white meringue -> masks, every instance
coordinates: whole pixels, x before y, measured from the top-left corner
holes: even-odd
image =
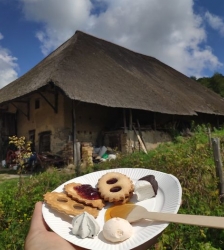
[[[94,217],[90,214],[86,212],[83,213],[74,217],[72,221],[72,227],[73,225],[72,232],[75,235],[81,236],[79,237],[84,238],[88,237],[92,238],[98,234],[100,230],[100,228],[97,222]]]
[[[121,218],[115,217],[106,222],[104,225],[103,230],[103,234],[106,240],[113,242],[120,242],[126,240],[132,236],[133,232],[133,228],[131,224],[126,220]]]

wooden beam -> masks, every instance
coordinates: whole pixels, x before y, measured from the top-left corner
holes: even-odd
[[[54,104],[55,109],[55,113],[58,113],[58,93],[56,90],[54,96],[55,94],[55,106]]]
[[[19,100],[14,100],[13,102],[23,103],[27,103],[27,101]]]
[[[3,126],[3,121],[4,120],[0,119],[0,160],[2,160],[6,157],[3,155],[3,142],[2,138]]]
[[[30,119],[30,101],[27,101],[27,117],[29,121]]]
[[[132,119],[132,109],[129,109],[129,130],[132,130],[133,125],[131,124],[133,124]]]
[[[50,103],[50,102],[41,92],[37,92],[50,106],[54,111],[56,113],[58,113],[58,94],[56,90],[55,94],[55,98],[54,105]]]
[[[76,101],[72,100],[72,110],[73,126],[73,161],[76,168],[76,173],[78,177],[80,173],[80,165],[78,161],[77,143],[76,132],[77,130],[76,125],[76,121],[75,106],[75,102]]]
[[[124,107],[123,110],[123,119],[124,129],[124,133],[128,132],[127,131],[126,117],[126,113]]]
[[[142,147],[143,151],[147,154],[147,151],[140,137],[137,133],[136,129],[135,128],[133,124],[133,128],[139,142],[141,147]]]
[[[140,125],[138,118],[137,120],[137,124],[140,137],[145,147],[146,150],[146,144],[143,137]]]
[[[153,116],[153,122],[154,130],[156,130],[156,125],[157,127],[156,122],[156,113],[154,111]]]
[[[23,102],[27,104],[27,113],[26,113],[12,102],[11,103],[14,107],[27,117],[28,121],[30,118],[30,102],[29,101],[25,101],[27,102]]]

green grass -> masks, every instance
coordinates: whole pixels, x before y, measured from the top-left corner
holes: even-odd
[[[0,192],[3,192],[4,191],[6,186],[10,185],[15,186],[13,185],[17,185],[18,181],[18,178],[8,179],[6,179],[2,177],[1,176],[0,174]]]
[[[3,192],[4,187],[4,183],[7,182],[11,182],[13,178],[14,179],[18,179],[14,177],[9,176],[11,175],[5,174],[0,174],[0,192],[2,190]]]

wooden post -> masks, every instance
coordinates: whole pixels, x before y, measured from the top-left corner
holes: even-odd
[[[132,128],[132,109],[129,109],[129,129],[131,132]]]
[[[143,143],[145,148],[146,148],[146,144],[143,137],[140,125],[138,118],[137,121],[138,131],[141,139]]]
[[[73,125],[73,161],[76,168],[77,175],[79,175],[80,169],[80,167],[77,160],[78,159],[77,156],[77,149],[76,134],[76,122],[75,107],[75,100],[73,100],[72,103],[72,109]]]
[[[123,119],[124,129],[124,133],[127,133],[127,129],[126,118],[126,113],[124,107],[123,110]]]
[[[3,130],[2,126],[3,128],[2,123],[2,118],[0,118],[0,160],[3,160],[4,159],[3,152],[3,146],[2,133],[2,128]]]
[[[224,202],[224,181],[223,172],[223,168],[220,150],[220,139],[218,138],[212,138],[212,142],[213,152],[214,159],[216,170],[216,175],[219,179],[219,184],[218,184],[220,199],[221,202]]]
[[[137,133],[136,129],[135,128],[133,124],[133,128],[139,142],[140,146],[147,155],[147,151],[140,137]]]
[[[208,134],[209,146],[210,150],[212,147],[212,143],[211,134],[211,130],[212,129],[208,128]]]
[[[80,142],[76,140],[76,155],[77,159],[76,162],[77,166],[80,166],[81,162],[81,143]]]
[[[156,113],[154,111],[153,116],[153,122],[154,130],[156,130]]]

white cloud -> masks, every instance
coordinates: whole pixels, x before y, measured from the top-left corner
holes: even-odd
[[[224,23],[222,19],[218,16],[210,13],[210,12],[207,11],[205,14],[205,17],[210,26],[215,30],[217,30],[223,37],[224,35]]]
[[[0,46],[0,88],[4,87],[6,85],[10,82],[16,79],[18,76],[16,69],[18,69],[18,66],[16,62],[17,58],[16,58],[11,55],[9,50]],[[3,38],[3,36],[0,32],[0,40],[4,39]]]
[[[193,9],[194,0],[171,0],[167,1],[161,0],[139,0],[137,1],[129,0],[49,0],[21,0],[25,16],[28,20],[38,22],[43,24],[43,30],[38,31],[36,35],[40,41],[42,52],[46,55],[75,33],[76,30],[80,30],[113,42],[138,52],[155,57],[174,68],[188,75],[200,76],[204,69],[208,69],[213,70],[218,68],[221,64],[218,59],[213,53],[211,48],[206,45],[206,33],[201,16],[194,14]],[[102,5],[103,7],[102,11],[99,10]]]
[[[44,29],[36,33],[36,37],[40,40],[42,53],[46,55],[51,51],[57,47],[62,43],[73,35],[77,29],[84,30],[86,26],[89,21],[89,14],[91,10],[92,5],[89,0],[47,0],[21,0],[23,3],[23,11],[26,18],[28,20],[43,23]]]

